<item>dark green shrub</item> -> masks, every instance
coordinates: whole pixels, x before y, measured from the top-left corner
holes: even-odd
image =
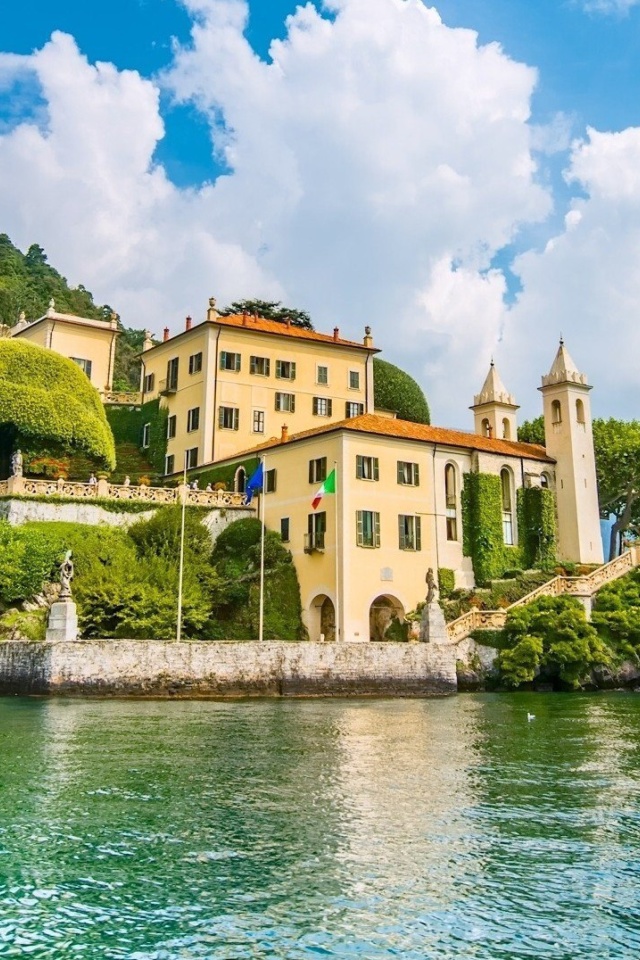
[[[40,592],[44,583],[52,578],[59,556],[58,544],[51,540],[43,529],[31,529],[27,526],[21,527],[12,527],[5,521],[0,521],[0,606],[6,607],[20,602]]]
[[[376,408],[395,411],[399,419],[425,424],[430,424],[430,413],[428,403],[422,390],[415,380],[408,374],[393,364],[375,357],[373,362],[374,384],[374,404]]]
[[[455,574],[453,570],[448,568],[438,568],[438,581],[440,593],[440,597],[443,599],[448,599],[453,593],[455,589]]]
[[[613,650],[618,659],[640,660],[640,568],[636,568],[620,579],[603,587],[596,595],[593,607],[592,622],[601,637]]]
[[[139,521],[129,528],[129,536],[135,545],[140,559],[152,555],[168,559],[177,564],[180,550],[182,515],[181,505],[161,507],[150,519]],[[190,563],[205,563],[209,560],[212,550],[209,532],[202,523],[202,511],[197,508],[186,508],[185,513],[185,555]]]

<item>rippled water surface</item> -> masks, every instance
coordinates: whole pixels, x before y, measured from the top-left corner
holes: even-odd
[[[440,958],[501,960],[509,958],[636,958],[640,956],[640,696],[468,695],[445,701],[346,701],[191,703],[0,700],[0,957],[162,960],[189,958],[306,960],[310,958]]]

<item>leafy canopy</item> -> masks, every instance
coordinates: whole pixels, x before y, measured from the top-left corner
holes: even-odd
[[[408,374],[393,364],[375,357],[373,362],[374,378],[374,403],[376,408],[394,411],[400,419],[423,424],[430,424],[430,413],[428,403],[422,390],[416,381]]]
[[[23,340],[1,339],[0,344],[0,427],[6,443],[28,449],[40,446],[53,447],[64,452],[84,452],[94,461],[108,469],[115,467],[115,451],[113,437],[98,393],[81,369],[74,362],[55,353]]]
[[[256,299],[235,301],[219,312],[223,316],[247,313],[249,315],[256,314],[260,317],[282,323],[290,321],[292,325],[309,330],[314,330],[309,314],[305,311],[283,306],[280,301],[266,301]]]

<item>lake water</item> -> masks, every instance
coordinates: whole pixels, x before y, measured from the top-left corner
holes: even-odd
[[[466,695],[444,701],[107,702],[68,700],[0,699],[0,957],[156,960],[191,958],[307,960],[313,958],[504,960],[635,958],[640,956],[640,696],[628,695]]]

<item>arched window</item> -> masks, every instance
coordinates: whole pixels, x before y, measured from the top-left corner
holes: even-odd
[[[576,399],[576,417],[578,423],[584,425],[585,423],[585,418],[584,405],[582,399]]]
[[[511,439],[511,427],[508,418],[503,418],[502,423],[502,435],[504,439],[509,440]]]
[[[552,415],[552,424],[558,424],[562,422],[562,410],[560,401],[556,399],[552,401],[551,409]]]
[[[513,501],[512,478],[511,473],[507,468],[503,468],[500,475],[501,483],[502,510],[503,538],[505,545],[514,545],[513,506]]]
[[[550,483],[550,479],[548,473],[542,473],[540,477],[540,485],[542,489],[550,489],[551,484]]]
[[[246,493],[246,472],[243,467],[239,467],[235,474],[234,481],[234,491],[237,493]]]
[[[482,436],[490,438],[492,431],[489,419],[485,417],[482,421],[481,426]]]
[[[457,482],[456,469],[454,465],[450,463],[445,466],[445,489],[446,505],[445,509],[446,521],[446,533],[448,541],[456,541],[458,538],[457,523]]]

